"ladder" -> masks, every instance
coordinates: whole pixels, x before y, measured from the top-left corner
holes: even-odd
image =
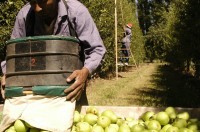
[[[141,75],[139,74],[138,67],[132,52],[130,48],[128,49],[123,49],[125,48],[121,49],[123,48],[119,49],[118,48],[118,52],[121,52],[123,50],[129,50],[130,54],[130,56],[129,57],[125,57],[123,56],[117,57],[118,61],[119,64],[119,59],[123,58],[127,58],[132,59],[132,60],[134,64],[132,65],[120,65],[120,67],[117,63],[117,66],[120,72],[121,71],[127,71],[128,69],[128,67],[133,67],[134,66],[135,67],[140,78],[141,78]]]

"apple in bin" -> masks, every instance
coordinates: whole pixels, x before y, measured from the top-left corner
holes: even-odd
[[[108,127],[111,123],[111,122],[110,118],[109,118],[105,116],[102,116],[102,115],[98,117],[97,124],[98,125],[102,126],[104,128]]]
[[[161,126],[159,122],[156,120],[150,120],[148,124],[147,123],[147,128],[150,130],[155,130],[160,131],[161,130]]]
[[[178,114],[177,113],[177,118],[186,119],[184,120],[189,120],[190,116],[188,112],[182,112]]]
[[[167,132],[179,132],[179,129],[177,127],[171,126],[173,127],[169,127],[166,131]]]
[[[84,122],[88,122],[89,124],[93,126],[93,125],[97,123],[98,116],[91,113],[87,113],[84,117]]]
[[[26,132],[28,128],[25,124],[25,122],[19,119],[17,119],[14,123],[14,127],[17,132]]]
[[[92,127],[89,123],[85,122],[79,122],[78,124],[77,122],[76,129],[77,131],[80,132],[90,132]]]
[[[174,126],[179,128],[183,128],[187,126],[187,121],[184,119],[178,118],[171,124]]]
[[[163,111],[159,112],[156,114],[155,120],[156,118],[157,122],[158,120],[160,124],[163,125],[167,125],[169,123],[170,119],[167,113]]]
[[[175,114],[176,114],[176,111],[174,107],[169,106],[169,107],[166,108],[165,111],[168,115]]]
[[[121,125],[126,121],[121,118],[118,118],[116,123],[119,127]]]
[[[5,132],[16,132],[14,126],[10,126]]]
[[[74,123],[77,123],[81,121],[81,116],[79,112],[78,111],[74,111],[74,115],[73,120]]]
[[[134,132],[142,132],[146,129],[145,128],[144,126],[139,124],[135,124],[135,125],[131,127],[131,131]]]
[[[166,124],[168,125],[164,125],[161,130],[160,132],[166,132],[169,127],[173,127],[172,126],[171,124]]]
[[[89,106],[86,110],[86,114],[90,113],[94,114],[98,116],[99,114],[99,112],[97,108],[93,106]]]
[[[104,132],[104,131],[103,127],[102,127],[98,125],[94,125],[91,130],[91,132]]]
[[[101,115],[104,116],[108,117],[109,119],[110,117],[111,123],[116,123],[118,118],[116,114],[111,110],[106,110],[104,111],[103,111]]]
[[[151,117],[152,119],[155,114],[153,111],[147,111],[141,115],[141,119],[143,119],[143,121],[147,121],[151,119]]]
[[[118,132],[119,130],[119,126],[116,124],[110,124],[109,126],[105,128],[105,132]]]
[[[124,123],[119,127],[119,131],[117,132],[131,132],[131,130],[129,126],[125,123]]]

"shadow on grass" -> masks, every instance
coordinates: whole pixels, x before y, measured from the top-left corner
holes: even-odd
[[[137,94],[142,95],[138,98],[136,103],[139,105],[149,106],[158,107],[172,106],[177,107],[188,107],[195,108],[200,107],[200,80],[188,75],[185,75],[177,71],[176,71],[168,65],[159,65],[158,68],[157,72],[152,75],[152,83],[157,87],[155,88],[144,88],[138,89],[136,93],[133,94]]]

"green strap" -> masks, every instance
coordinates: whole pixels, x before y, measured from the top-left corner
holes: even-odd
[[[16,97],[23,96],[23,87],[8,87],[10,88],[5,88],[5,97],[7,98],[12,97]]]
[[[66,85],[68,86],[36,86],[32,87],[33,94],[36,95],[52,96],[66,96],[66,93],[65,95],[64,90],[70,86],[71,85]],[[5,90],[5,97],[7,98],[11,97],[15,97],[24,96],[23,91],[23,87],[6,87]]]

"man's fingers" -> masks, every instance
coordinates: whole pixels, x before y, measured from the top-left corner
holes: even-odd
[[[70,87],[65,89],[64,92],[64,93],[68,93],[74,90],[78,87],[79,87],[80,84],[79,83],[78,84],[76,80]]]
[[[82,90],[82,86],[77,87],[76,89],[71,92],[67,94],[66,98],[67,100],[71,100],[76,99],[79,94]]]
[[[74,102],[75,100],[79,100],[82,93],[82,88],[76,95],[76,96],[71,99],[71,102]]]
[[[68,83],[74,80],[77,76],[77,71],[74,71],[66,80]]]

